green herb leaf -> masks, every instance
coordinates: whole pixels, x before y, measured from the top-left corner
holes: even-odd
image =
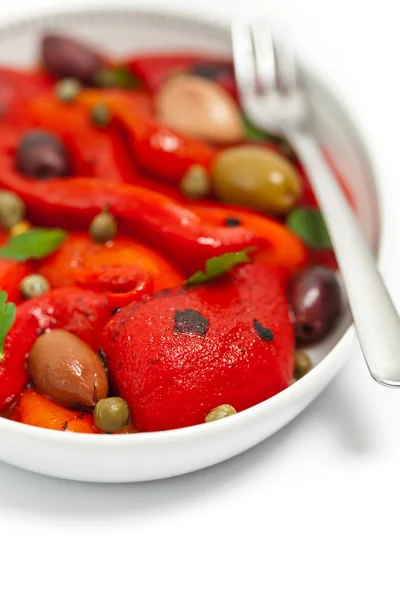
[[[185,285],[191,285],[205,282],[209,280],[217,277],[225,273],[237,265],[252,262],[248,254],[255,251],[256,247],[251,247],[241,251],[226,253],[212,258],[206,261],[204,273],[203,271],[198,271],[185,282]]]
[[[298,208],[291,212],[286,223],[287,227],[295,233],[311,248],[320,250],[332,248],[331,240],[324,220],[322,215],[318,209],[310,208]]]
[[[31,259],[37,259],[45,257],[57,250],[64,240],[67,234],[65,230],[59,229],[33,228],[25,232],[9,239],[6,245],[0,248],[0,257],[5,258],[10,258],[20,262]]]
[[[96,85],[100,87],[110,88],[135,89],[139,87],[139,82],[133,75],[127,67],[122,66],[118,66],[113,68],[101,68],[95,75],[94,80]]]
[[[14,303],[7,303],[7,293],[4,291],[0,291],[0,362],[4,359],[4,343],[7,335],[15,319],[16,313],[16,307]]]
[[[245,132],[245,137],[248,141],[261,142],[275,146],[277,150],[281,152],[285,157],[291,160],[295,158],[294,150],[293,149],[284,138],[268,133],[262,131],[257,128],[244,117],[243,116],[243,121]]]

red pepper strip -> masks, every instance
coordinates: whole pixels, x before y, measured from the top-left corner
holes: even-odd
[[[77,281],[77,273],[83,271],[90,271],[117,265],[137,268],[148,274],[153,282],[155,292],[167,288],[174,287],[182,283],[183,277],[175,267],[155,251],[129,238],[119,236],[114,240],[106,244],[98,244],[93,241],[88,234],[78,233],[71,233],[61,246],[58,251],[47,257],[39,263],[38,272],[45,276],[52,287],[62,287],[75,285]]]
[[[62,104],[53,94],[34,98],[30,105],[30,111],[34,122],[40,127],[55,133],[62,138],[69,150],[74,164],[74,172],[78,175],[101,178],[119,182],[135,182],[135,171],[132,160],[129,156],[129,151],[117,129],[111,125],[104,128],[97,128],[90,122],[90,114],[86,109],[75,104]]]
[[[74,410],[69,409],[59,405],[34,390],[27,389],[24,390],[18,403],[9,418],[14,421],[34,426],[60,431],[67,431],[79,433],[101,433],[94,425],[93,415]]]
[[[93,179],[80,179],[76,178],[42,181],[35,181],[22,176],[14,170],[12,153],[9,148],[0,147],[0,185],[17,193],[25,200],[29,219],[40,224],[72,228],[87,228],[92,218],[107,206],[119,222],[121,230],[141,239],[168,257],[188,275],[203,267],[206,260],[211,257],[226,252],[237,251],[247,247],[254,246],[262,250],[270,248],[273,241],[268,218],[259,216],[259,226],[256,231],[245,227],[227,228],[200,219],[195,213],[164,196],[142,188]],[[285,244],[285,234],[290,235],[282,225],[281,234],[282,243]],[[257,217],[253,216],[253,225]],[[231,214],[226,210],[227,217]]]
[[[21,263],[15,261],[11,259],[0,258],[0,290],[7,292],[9,302],[19,303],[22,299],[19,287],[21,280],[32,272],[31,264],[27,262]],[[8,237],[6,233],[0,230],[0,248],[6,242]]]
[[[139,103],[136,104],[132,95],[127,94],[94,90],[81,93],[77,99],[78,103],[90,109],[100,103],[106,104],[116,120],[122,124],[125,129],[135,157],[138,163],[149,172],[174,183],[179,183],[190,166],[197,164],[209,169],[216,156],[216,151],[207,145],[179,134],[166,127],[144,112]]]
[[[44,73],[37,71],[20,71],[13,69],[2,67],[0,69],[0,117],[14,123],[21,124],[29,120],[29,115],[27,112],[27,105],[31,98],[38,94],[51,90],[54,84],[54,80]]]
[[[21,392],[28,382],[28,375],[26,367],[26,358],[35,341],[40,334],[50,329],[64,329],[78,336],[95,350],[99,350],[99,340],[103,327],[110,317],[111,309],[104,294],[99,294],[77,288],[65,288],[59,290],[55,290],[29,300],[18,307],[16,318],[6,338],[4,359],[0,363],[0,414],[6,411],[12,402],[15,396]]]
[[[77,285],[82,288],[105,293],[111,308],[119,308],[152,293],[154,288],[152,279],[144,270],[132,265],[118,265],[120,266],[99,267],[90,271],[81,270],[76,272],[76,277]]]
[[[199,66],[207,66],[221,69],[213,79],[233,95],[236,96],[236,87],[233,68],[232,61],[228,59],[210,55],[187,53],[182,53],[160,54],[138,54],[125,60],[125,64],[130,70],[134,76],[138,78],[152,92],[156,91],[167,79],[175,74],[193,72],[194,67]]]
[[[107,354],[109,373],[118,392],[130,405],[132,419],[142,432],[183,427],[203,423],[206,415],[218,405],[227,403],[239,411],[254,405],[281,391],[289,385],[293,377],[294,342],[284,290],[274,268],[251,264],[239,267],[225,276],[203,285],[175,289],[160,295],[151,296],[124,308],[109,321],[104,330],[102,347]]]

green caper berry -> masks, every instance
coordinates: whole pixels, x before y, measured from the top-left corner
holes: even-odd
[[[206,169],[202,165],[194,164],[187,170],[180,183],[181,192],[186,196],[191,197],[197,197],[206,196],[210,191],[210,178]]]
[[[114,239],[117,233],[118,229],[116,219],[109,212],[103,212],[94,217],[89,227],[89,232],[93,240],[98,243],[105,243]]]
[[[41,295],[50,290],[50,286],[46,278],[41,275],[37,274],[33,274],[25,277],[20,283],[20,290],[23,296],[28,299]]]
[[[12,192],[6,191],[0,191],[0,224],[4,229],[9,230],[25,218],[25,206],[21,198]]]
[[[58,98],[61,102],[68,103],[72,102],[76,99],[79,94],[81,90],[81,84],[77,79],[73,78],[65,78],[58,82],[55,87],[56,94]]]
[[[305,375],[312,369],[313,365],[311,360],[308,354],[300,349],[295,352],[295,356],[294,377],[296,381],[301,378]]]
[[[119,397],[109,397],[99,400],[97,403],[94,410],[94,422],[97,428],[107,433],[112,433],[121,429],[126,425],[129,419],[129,408],[125,400]]]
[[[104,104],[98,104],[93,107],[91,114],[91,119],[93,124],[98,127],[106,127],[110,123],[111,119],[111,115],[108,107]]]
[[[204,421],[209,422],[217,420],[236,414],[236,410],[232,406],[228,404],[224,404],[212,409],[206,416]]]

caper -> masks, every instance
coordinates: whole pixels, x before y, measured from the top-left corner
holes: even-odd
[[[127,424],[129,417],[129,408],[125,400],[119,397],[109,397],[98,400],[94,410],[94,422],[97,428],[107,433],[111,433],[122,429]]]
[[[227,404],[223,404],[213,409],[206,415],[205,420],[207,422],[215,421],[232,415],[236,413],[236,411],[231,405]]]
[[[210,191],[210,180],[209,175],[205,167],[199,164],[191,165],[180,182],[180,187],[181,191],[185,196],[192,197],[197,197],[206,196]]]
[[[81,89],[81,84],[77,79],[73,78],[65,78],[56,84],[55,89],[56,94],[58,98],[61,102],[68,103],[73,102],[77,97]]]
[[[14,193],[9,191],[0,191],[0,224],[4,229],[9,230],[22,220],[25,215],[25,206],[21,198]]]
[[[114,239],[117,233],[117,223],[115,218],[108,211],[104,211],[95,217],[94,217],[90,224],[89,228],[89,232],[93,240],[98,243],[105,243]]]
[[[31,298],[42,294],[50,290],[50,286],[46,278],[41,275],[37,274],[32,274],[24,277],[20,283],[20,290],[22,294],[25,298]]]
[[[301,191],[301,180],[295,168],[286,158],[271,150],[254,146],[242,146],[228,149],[219,153],[213,165],[212,172],[212,185],[217,198],[222,202],[258,210],[275,215],[287,215],[296,203]]]
[[[98,104],[95,105],[92,109],[91,114],[91,119],[93,124],[97,127],[106,127],[110,123],[111,117],[110,111],[108,107],[104,104]]]
[[[301,350],[296,350],[295,355],[294,377],[296,381],[301,378],[309,372],[313,367],[312,361],[307,353]]]

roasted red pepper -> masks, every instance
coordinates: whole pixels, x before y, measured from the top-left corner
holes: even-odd
[[[232,61],[228,59],[220,57],[180,52],[182,53],[158,54],[154,53],[150,54],[136,54],[124,62],[135,77],[136,77],[152,92],[157,91],[160,86],[170,77],[182,73],[190,73],[210,78],[223,87],[232,95],[236,95],[236,87],[233,68]]]
[[[19,71],[19,70],[2,67],[0,69],[0,116],[3,121],[12,122],[20,125],[31,120],[28,109],[27,111],[28,104],[35,95],[51,90],[54,84],[54,80],[46,74],[39,71]]]
[[[109,109],[115,120],[124,127],[135,158],[139,164],[149,172],[174,183],[179,183],[189,167],[196,163],[209,169],[216,155],[216,151],[207,145],[177,133],[161,124],[144,110],[141,102],[136,100],[132,94],[112,91],[108,92],[87,91],[79,95],[77,102],[89,110],[99,104],[105,104]]]
[[[62,138],[70,152],[73,162],[75,174],[121,182],[135,182],[135,172],[133,161],[129,155],[129,151],[119,133],[115,127],[97,128],[91,122],[89,112],[84,108],[75,104],[62,104],[53,94],[33,99],[30,106],[32,121],[40,127],[55,133]]]
[[[75,285],[84,272],[90,272],[109,267],[122,266],[133,266],[147,274],[151,280],[154,291],[177,286],[183,281],[183,277],[175,267],[155,251],[129,238],[119,236],[115,240],[104,245],[95,243],[88,234],[71,233],[57,252],[42,260],[38,267],[38,272],[47,278],[53,288]],[[144,287],[148,290],[148,284]]]
[[[132,419],[141,431],[172,429],[202,423],[209,412],[218,405],[229,404],[239,411],[254,405],[281,391],[289,385],[292,379],[294,355],[294,341],[284,291],[274,269],[259,265],[245,265],[222,277],[205,285],[182,288],[144,299],[123,309],[111,319],[105,329],[102,345],[108,359],[107,363],[114,385],[130,405]]]
[[[87,228],[92,218],[107,206],[119,222],[121,230],[137,237],[154,247],[173,261],[187,274],[203,267],[206,260],[211,257],[226,252],[237,251],[254,245],[259,251],[274,253],[274,239],[270,226],[271,220],[265,217],[253,215],[252,220],[252,228],[258,221],[258,226],[256,230],[240,226],[234,228],[214,225],[213,221],[201,219],[192,211],[161,195],[142,188],[93,179],[57,179],[45,181],[35,181],[21,176],[14,170],[12,155],[0,149],[0,185],[16,192],[25,200],[29,217],[41,224],[72,228],[82,227]],[[275,234],[279,232],[281,243],[285,244],[286,239],[293,241],[293,234],[273,221]],[[292,269],[295,261],[291,260],[289,264],[280,265]],[[226,209],[226,219],[232,213]],[[296,243],[301,249],[301,241]]]
[[[138,300],[144,296],[152,294],[154,288],[152,278],[142,269],[133,265],[120,265],[118,266],[102,266],[92,270],[77,270],[76,275],[77,285],[82,288],[105,293],[111,308],[119,308]]]
[[[21,301],[21,294],[19,288],[20,281],[32,272],[31,264],[28,262],[21,263],[10,259],[0,258],[0,290],[7,292],[9,302],[17,303]],[[6,233],[0,230],[0,247],[5,243],[8,237]]]
[[[16,318],[5,340],[4,357],[0,364],[0,414],[6,411],[15,398],[27,384],[28,376],[26,365],[26,357],[38,336],[48,330],[60,328],[75,334],[88,344],[95,350],[99,349],[99,338],[103,327],[111,315],[111,309],[105,295],[77,288],[65,288],[60,290],[55,290],[32,299],[20,305],[17,309]]]
[[[14,421],[39,427],[61,431],[66,431],[80,433],[100,433],[94,424],[93,415],[66,408],[55,403],[51,400],[32,390],[28,389],[23,391],[17,405],[9,418]]]

